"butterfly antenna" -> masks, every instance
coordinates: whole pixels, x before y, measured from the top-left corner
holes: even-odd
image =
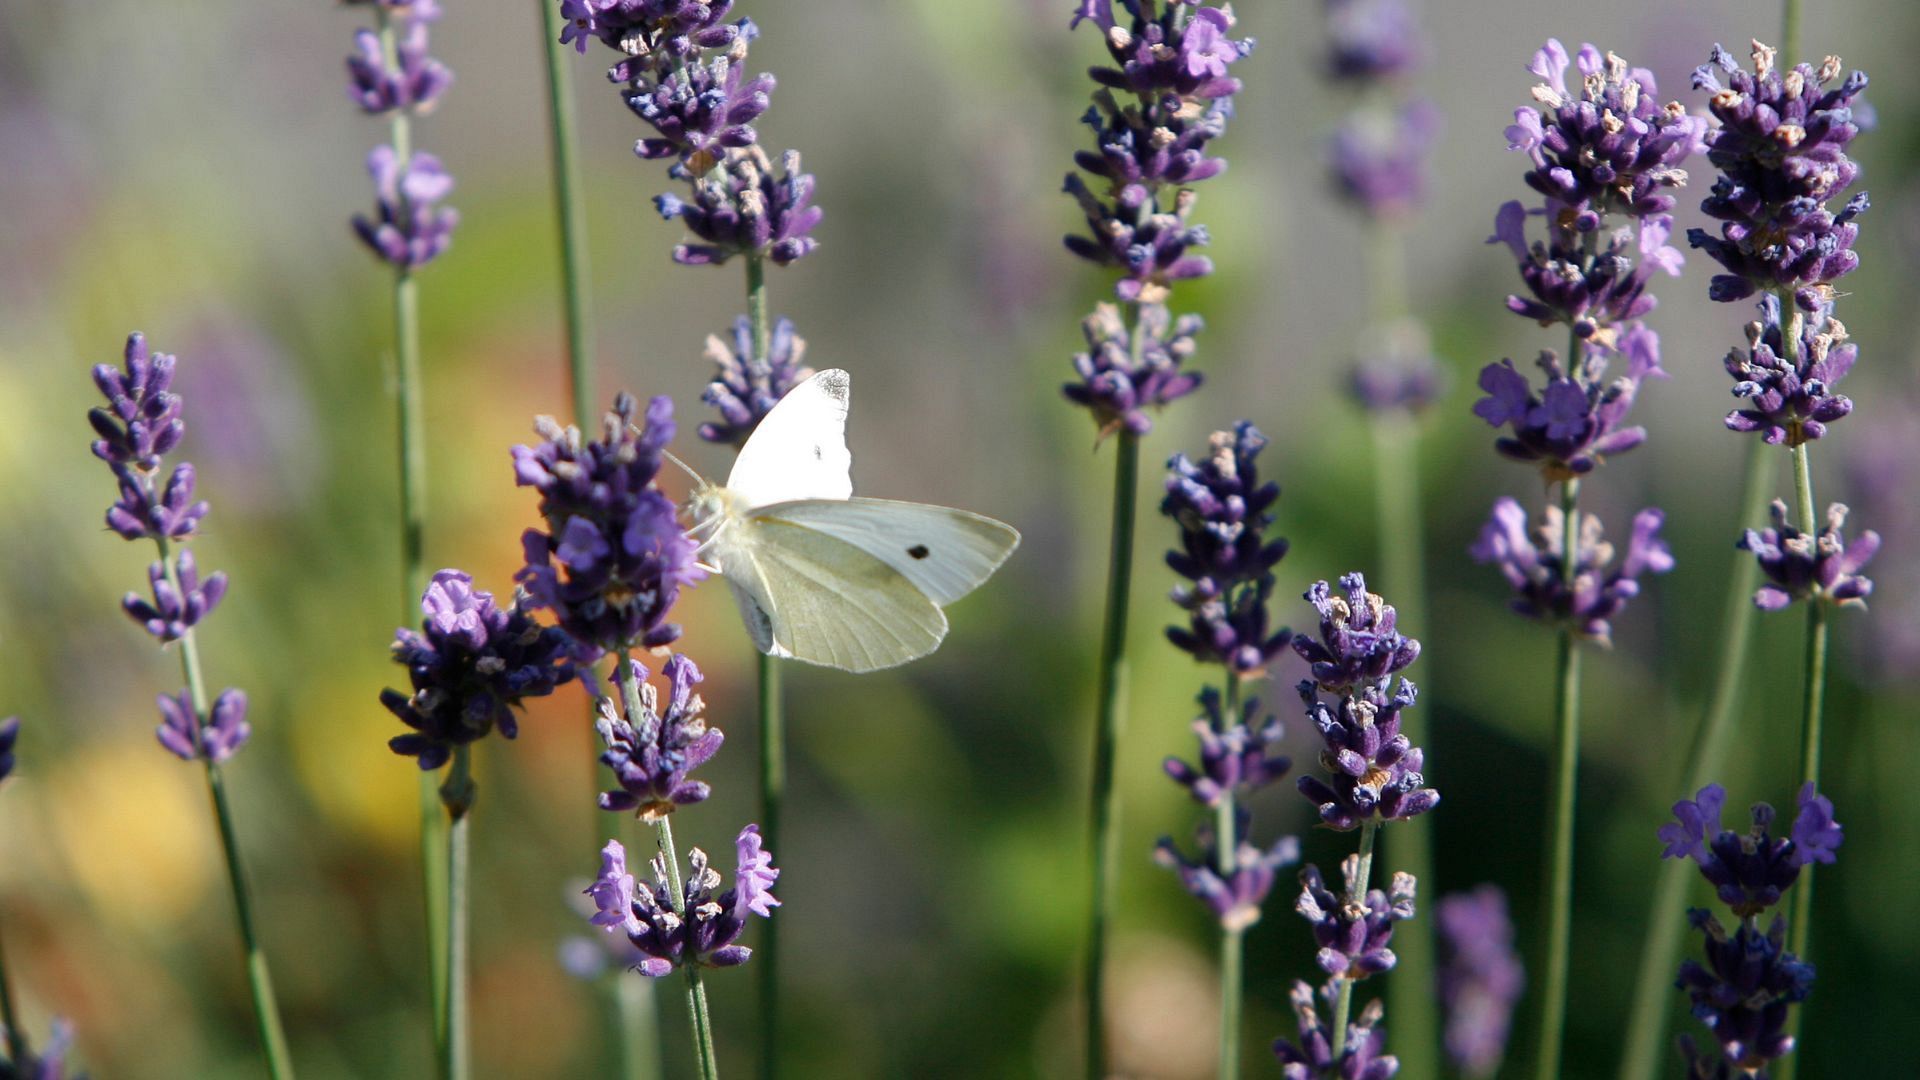
[[[699,485],[705,487],[709,486],[708,480],[671,452],[663,448],[661,452],[664,458],[683,471]]]

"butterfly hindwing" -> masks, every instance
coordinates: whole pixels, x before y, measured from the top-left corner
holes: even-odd
[[[1019,542],[1019,533],[1000,521],[967,511],[921,503],[862,498],[842,500],[801,500],[776,504],[756,510],[755,516],[802,526],[857,547],[897,571],[936,604],[945,607],[979,586],[1008,558]]]

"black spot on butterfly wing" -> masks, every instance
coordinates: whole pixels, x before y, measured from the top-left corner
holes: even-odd
[[[813,453],[816,461],[822,461],[824,458],[824,449],[822,445],[816,444],[813,448]]]
[[[916,560],[923,560],[930,556],[930,549],[925,545],[915,545],[907,549],[909,555]]]

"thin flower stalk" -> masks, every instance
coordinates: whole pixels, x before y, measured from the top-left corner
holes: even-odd
[[[591,310],[591,272],[586,215],[574,128],[574,110],[570,70],[566,64],[561,36],[565,21],[555,0],[536,0],[541,10],[549,117],[550,152],[559,235],[569,381],[574,423],[583,430],[590,429],[596,417]]]
[[[1104,976],[1107,935],[1114,911],[1114,881],[1117,868],[1119,797],[1113,782],[1114,765],[1126,704],[1128,678],[1127,633],[1131,586],[1138,479],[1139,438],[1124,430],[1115,441],[1115,464],[1105,600],[1097,673],[1096,708],[1091,759],[1089,862],[1091,897],[1087,944],[1083,957],[1085,1062],[1089,1080],[1098,1080],[1105,1075],[1106,1048]]]

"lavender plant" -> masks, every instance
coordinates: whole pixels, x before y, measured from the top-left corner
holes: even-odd
[[[1441,115],[1433,102],[1407,89],[1428,48],[1411,8],[1404,0],[1327,0],[1323,69],[1337,91],[1355,103],[1337,123],[1326,151],[1330,187],[1359,219],[1366,233],[1368,330],[1349,375],[1349,392],[1364,412],[1371,441],[1379,566],[1400,599],[1402,619],[1416,628],[1424,626],[1425,557],[1419,444],[1423,417],[1443,388],[1442,372],[1431,352],[1425,327],[1408,311],[1404,224],[1424,203],[1427,155],[1441,129]],[[1430,987],[1435,969],[1432,933],[1427,923],[1416,923],[1401,933],[1401,975],[1395,982],[1394,1009],[1399,1055],[1414,1076],[1438,1072],[1438,1019]],[[1417,879],[1433,881],[1430,825],[1418,819],[1397,832],[1398,859]]]
[[[1660,376],[1658,335],[1642,321],[1657,303],[1648,289],[1655,270],[1678,274],[1683,255],[1669,244],[1676,190],[1687,182],[1682,163],[1701,149],[1706,123],[1675,102],[1659,104],[1653,75],[1587,43],[1572,58],[1553,39],[1530,60],[1535,106],[1520,108],[1505,133],[1509,149],[1527,155],[1526,183],[1542,200],[1535,208],[1513,200],[1500,207],[1489,243],[1505,244],[1514,256],[1526,293],[1508,296],[1508,310],[1543,326],[1566,326],[1567,350],[1539,354],[1543,383],[1536,388],[1508,359],[1482,369],[1474,413],[1503,434],[1494,445],[1504,457],[1538,466],[1547,485],[1559,485],[1558,506],[1547,511],[1548,536],[1538,548],[1526,541],[1524,510],[1502,499],[1473,553],[1499,565],[1516,592],[1516,611],[1558,624],[1552,828],[1547,867],[1548,920],[1536,1076],[1551,1080],[1559,1075],[1568,973],[1572,897],[1574,793],[1578,759],[1580,641],[1608,642],[1609,619],[1636,590],[1639,572],[1669,570],[1672,558],[1657,539],[1658,511],[1636,517],[1634,541],[1617,574],[1606,571],[1613,554],[1596,516],[1578,511],[1580,481],[1607,460],[1644,442],[1645,430],[1624,424],[1642,381]],[[1626,371],[1609,378],[1607,369],[1615,356],[1624,359]],[[1532,218],[1540,219],[1542,239],[1528,239]]]
[[[1089,348],[1072,359],[1077,380],[1063,388],[1069,402],[1088,408],[1101,438],[1117,436],[1106,606],[1101,641],[1092,763],[1090,843],[1091,905],[1083,972],[1086,1076],[1107,1075],[1104,990],[1105,940],[1112,913],[1116,804],[1112,767],[1124,702],[1127,662],[1125,646],[1136,518],[1139,441],[1152,427],[1150,413],[1196,390],[1201,377],[1184,368],[1202,324],[1197,316],[1175,316],[1169,304],[1177,283],[1211,273],[1213,263],[1195,250],[1210,242],[1207,229],[1192,220],[1196,185],[1223,172],[1225,159],[1209,156],[1209,144],[1224,133],[1240,83],[1228,70],[1252,50],[1253,39],[1235,39],[1230,8],[1185,0],[1077,0],[1069,28],[1088,23],[1102,36],[1111,64],[1088,69],[1096,88],[1084,121],[1093,134],[1094,149],[1078,151],[1064,186],[1083,212],[1088,232],[1064,239],[1069,252],[1118,273],[1115,304],[1100,304],[1082,325]]]
[[[1213,820],[1198,830],[1198,857],[1188,860],[1169,837],[1160,839],[1155,860],[1177,873],[1184,887],[1206,906],[1220,925],[1221,1017],[1218,1075],[1235,1078],[1240,1072],[1245,932],[1258,921],[1279,869],[1298,860],[1298,841],[1287,835],[1265,849],[1253,843],[1248,795],[1284,777],[1291,761],[1278,752],[1283,732],[1275,718],[1260,719],[1260,701],[1242,698],[1245,682],[1264,677],[1267,666],[1286,651],[1292,633],[1285,628],[1270,632],[1268,605],[1275,584],[1272,569],[1287,552],[1286,540],[1267,537],[1280,491],[1278,484],[1260,481],[1256,459],[1268,441],[1250,422],[1242,421],[1230,432],[1214,433],[1206,459],[1198,463],[1179,453],[1171,460],[1161,512],[1179,527],[1179,547],[1167,554],[1167,564],[1188,582],[1174,589],[1171,599],[1188,614],[1188,625],[1167,628],[1170,642],[1202,663],[1221,667],[1222,688],[1207,686],[1198,697],[1203,715],[1192,724],[1200,743],[1197,766],[1169,757],[1164,769],[1195,801],[1213,812]]]
[[[202,763],[223,851],[262,1049],[270,1075],[278,1078],[294,1076],[265,952],[261,944],[247,874],[228,798],[223,766],[247,742],[246,696],[229,688],[210,704],[194,629],[216,609],[227,588],[223,571],[200,577],[192,554],[185,547],[209,511],[209,503],[195,498],[195,469],[183,461],[166,470],[166,456],[178,447],[186,432],[182,398],[171,390],[177,361],[171,355],[151,352],[142,333],[128,336],[121,368],[98,364],[91,374],[107,404],[90,409],[88,419],[96,436],[91,451],[113,471],[119,495],[105,513],[107,527],[129,542],[152,541],[157,559],[149,568],[150,595],[128,592],[122,609],[161,645],[179,652],[185,688],[157,699],[163,720],[156,733],[162,748],[183,759]],[[12,733],[6,733],[0,755],[10,765]],[[24,1043],[11,1054],[18,1061],[24,1059]]]
[[[1297,635],[1291,644],[1310,669],[1297,689],[1324,746],[1318,762],[1325,774],[1300,776],[1295,785],[1316,808],[1323,825],[1341,832],[1359,830],[1358,850],[1342,861],[1342,889],[1329,890],[1317,866],[1309,865],[1301,874],[1303,888],[1295,910],[1310,923],[1320,947],[1315,960],[1328,979],[1317,993],[1304,982],[1295,984],[1293,999],[1300,1023],[1299,1041],[1277,1040],[1274,1047],[1289,1080],[1360,1077],[1381,1080],[1398,1072],[1398,1058],[1384,1054],[1383,1005],[1369,1002],[1356,1023],[1350,1023],[1354,984],[1392,969],[1398,961],[1390,946],[1394,924],[1413,918],[1417,881],[1410,873],[1396,872],[1387,891],[1369,887],[1377,833],[1384,822],[1412,820],[1438,806],[1439,792],[1423,783],[1424,752],[1401,731],[1402,714],[1416,703],[1416,685],[1398,675],[1419,657],[1420,643],[1398,632],[1396,610],[1368,588],[1358,572],[1342,576],[1338,595],[1326,581],[1316,582],[1305,595],[1321,615],[1317,635]],[[1331,1018],[1322,1021],[1316,998],[1328,1004]]]
[[[1738,922],[1730,933],[1710,910],[1690,909],[1687,920],[1705,936],[1704,962],[1684,960],[1674,985],[1687,993],[1694,1014],[1712,1033],[1714,1045],[1703,1047],[1688,1035],[1679,1040],[1690,1078],[1765,1077],[1787,1066],[1796,1042],[1790,1026],[1791,1006],[1807,1000],[1814,980],[1815,969],[1787,945],[1787,919],[1777,914],[1763,931],[1760,920],[1816,862],[1832,864],[1844,836],[1830,802],[1806,782],[1798,794],[1798,811],[1787,838],[1775,838],[1771,832],[1776,813],[1766,802],[1753,805],[1752,828],[1744,835],[1720,826],[1726,793],[1719,784],[1711,784],[1673,806],[1675,820],[1660,828],[1657,835],[1666,845],[1662,858],[1691,860]]]
[[[761,417],[801,378],[790,321],[782,319],[778,333],[769,315],[765,265],[788,266],[818,247],[811,234],[824,212],[812,204],[815,179],[803,171],[799,152],[788,149],[776,162],[759,144],[754,122],[767,110],[776,79],[770,74],[748,75],[748,49],[760,31],[750,19],[728,20],[734,0],[562,0],[560,11],[568,23],[560,38],[584,53],[590,40],[599,40],[622,56],[607,72],[627,106],[653,133],[636,141],[635,153],[644,160],[668,160],[668,177],[687,186],[686,195],[663,193],[654,202],[663,219],[678,219],[694,239],[674,247],[671,257],[682,265],[721,265],[737,257],[743,262],[747,312],[732,354],[709,348],[718,369],[706,399],[721,411],[721,423],[702,429],[703,438],[740,445]],[[778,843],[785,789],[785,741],[778,661],[763,654],[758,661],[762,820],[768,840]],[[763,1028],[762,1075],[777,1074],[779,1037],[777,937],[770,923],[759,972]]]
[[[1471,891],[1444,896],[1436,906],[1435,917],[1444,955],[1437,986],[1445,1017],[1444,1043],[1449,1061],[1463,1076],[1475,1078],[1495,1076],[1506,1051],[1513,1011],[1524,989],[1524,970],[1513,945],[1514,933],[1504,892],[1494,885],[1482,885]]]
[[[396,427],[398,432],[400,564],[400,623],[409,623],[427,586],[424,548],[426,457],[416,272],[449,247],[459,214],[441,204],[454,185],[436,156],[413,148],[412,119],[433,109],[453,80],[449,70],[429,54],[429,27],[442,14],[437,0],[348,0],[371,9],[375,25],[355,31],[353,52],[348,57],[349,96],[365,114],[388,119],[388,141],[370,152],[366,163],[375,185],[375,212],[355,216],[351,224],[364,246],[393,271]],[[464,888],[450,877],[452,864],[465,859],[455,848],[465,843],[466,819],[449,820],[432,773],[423,770],[419,786],[421,852],[436,1055],[443,1077],[465,1073],[466,989],[452,977],[466,944],[453,935],[464,919],[451,905],[464,899]],[[456,750],[455,772],[466,775],[465,747]]]

